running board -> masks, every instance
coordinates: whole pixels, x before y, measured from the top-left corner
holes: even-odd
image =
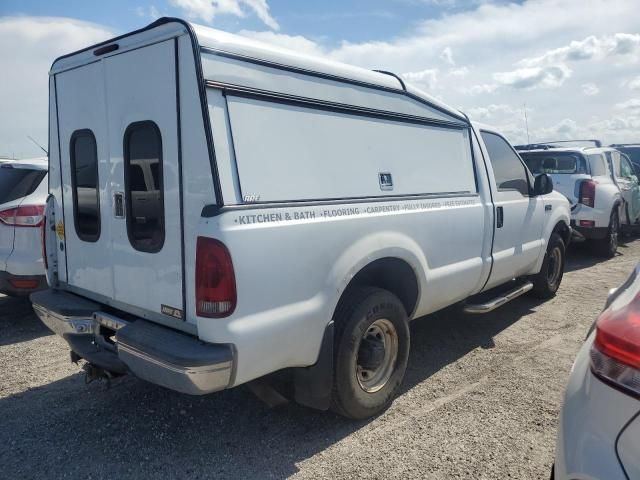
[[[464,312],[471,314],[482,314],[490,312],[518,297],[533,289],[533,282],[526,282],[526,283],[514,289],[484,303],[478,304],[469,304],[464,307]]]

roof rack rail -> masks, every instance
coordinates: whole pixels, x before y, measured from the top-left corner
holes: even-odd
[[[626,146],[633,147],[640,147],[640,142],[636,142],[638,143],[617,143],[609,145],[611,147],[628,147]]]
[[[401,86],[403,91],[407,91],[406,85],[405,84],[402,78],[398,75],[394,73],[389,71],[383,70],[374,69],[373,71],[379,73],[391,76],[397,79]]]
[[[602,147],[602,143],[600,140],[594,139],[575,139],[571,140],[561,140],[557,141],[541,142],[541,144],[549,144],[568,143],[589,142],[593,143],[595,147]]]
[[[542,143],[539,144],[532,144],[516,145],[515,144],[514,149],[518,151],[525,151],[539,149],[546,150],[554,148],[554,146],[553,145],[549,145]]]

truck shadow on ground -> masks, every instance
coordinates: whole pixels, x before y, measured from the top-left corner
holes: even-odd
[[[0,453],[0,460],[6,478],[39,476],[81,478],[171,477],[176,478],[284,478],[298,472],[298,463],[330,447],[359,429],[376,420],[353,422],[328,412],[317,412],[291,403],[271,410],[243,387],[203,397],[188,397],[157,387],[131,377],[125,377],[109,389],[99,384],[84,385],[83,376],[76,374],[0,400],[0,444],[5,446]],[[540,302],[526,297],[514,301],[510,307],[480,317],[463,314],[459,309],[451,308],[412,323],[412,349],[403,393],[426,381],[435,373],[477,348],[492,348],[493,337],[529,313]]]
[[[23,342],[48,335],[52,335],[52,333],[36,316],[27,297],[9,297],[0,295],[0,346]]]

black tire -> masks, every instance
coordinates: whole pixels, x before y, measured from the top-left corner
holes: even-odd
[[[538,298],[547,299],[555,296],[563,277],[565,262],[565,245],[560,235],[556,233],[552,233],[547,248],[540,272],[532,278],[533,284],[532,294]]]
[[[607,234],[603,239],[593,240],[592,243],[593,249],[596,254],[604,258],[611,258],[615,256],[618,247],[619,241],[618,237],[620,228],[619,216],[617,208],[612,211],[608,227]]]
[[[349,292],[339,305],[334,319],[336,327],[334,346],[334,381],[331,409],[338,414],[353,419],[365,419],[381,413],[391,404],[403,380],[408,360],[410,337],[407,316],[404,306],[396,296],[383,289],[371,287],[356,287]],[[387,328],[386,332],[391,340],[383,333],[382,337],[375,333],[380,326]],[[379,367],[373,370],[374,364],[380,360],[380,344],[382,344],[383,358]],[[373,383],[377,376],[376,372],[385,373],[378,385]],[[388,360],[387,351],[396,351],[395,361]],[[395,330],[396,339],[394,343],[391,330]],[[373,368],[367,371],[362,365]],[[369,379],[364,377],[371,372]],[[370,337],[371,331],[376,335]]]

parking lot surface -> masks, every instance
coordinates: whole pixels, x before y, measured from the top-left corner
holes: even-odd
[[[244,386],[205,397],[186,397],[127,376],[108,389],[101,383],[86,385],[79,367],[70,363],[67,345],[41,325],[26,301],[0,296],[0,469],[3,478],[160,478],[333,478],[338,477],[528,479],[548,478],[553,456],[558,413],[564,388],[574,357],[588,329],[602,307],[609,289],[622,283],[640,257],[640,240],[622,244],[616,258],[603,262],[581,247],[570,251],[565,276],[557,297],[545,303],[525,296],[485,316],[470,316],[452,308],[412,323],[412,351],[402,394],[385,414],[370,421],[353,422],[331,414],[308,410],[293,403],[269,409]]]

